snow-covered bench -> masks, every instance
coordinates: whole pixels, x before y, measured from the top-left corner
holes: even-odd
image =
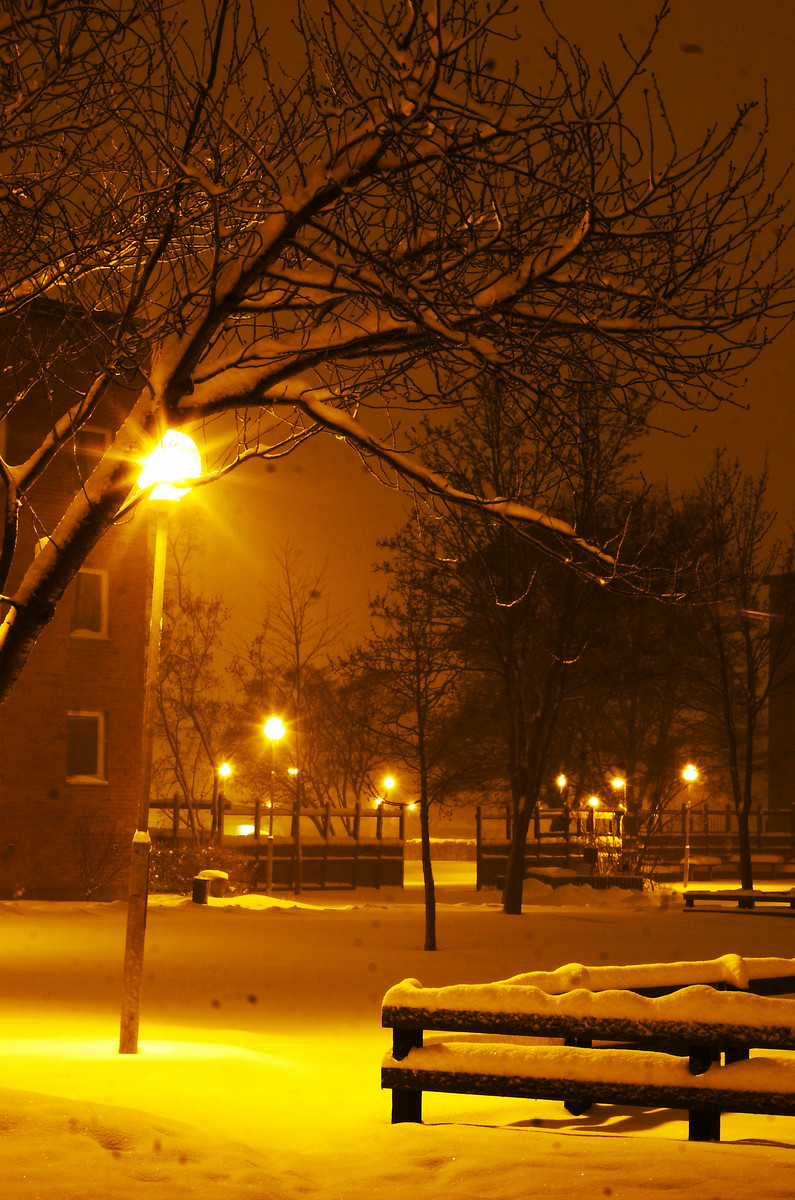
[[[747,991],[748,985],[795,993],[795,960],[743,959],[731,955],[709,962],[606,968],[565,967],[556,972],[535,972],[492,984],[424,988],[415,980],[406,980],[386,992],[381,1024],[393,1030],[393,1048],[382,1064],[382,1087],[392,1089],[392,1123],[422,1120],[422,1092],[431,1091],[562,1100],[573,1114],[583,1113],[593,1102],[688,1109],[690,1140],[719,1140],[721,1111],[795,1115],[795,1056],[750,1058],[750,1050],[795,1051],[795,1001]],[[456,1035],[424,1045],[425,1030]],[[515,1038],[559,1039],[563,1044],[516,1043]],[[465,1040],[464,1034],[487,1035],[489,1040]]]
[[[740,909],[752,909],[759,905],[768,905],[787,906],[791,909],[795,909],[795,890],[745,889],[706,890],[688,889],[684,890],[685,910],[693,910],[697,901],[715,904],[730,901],[736,903]]]

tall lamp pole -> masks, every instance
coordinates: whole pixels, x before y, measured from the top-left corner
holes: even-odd
[[[156,708],[165,579],[168,516],[172,502],[180,499],[190,488],[173,484],[197,477],[201,472],[201,459],[197,447],[187,435],[169,430],[154,450],[138,480],[139,489],[154,486],[150,497],[156,514],[156,536],[145,682],[140,782],[137,827],[133,837],[130,869],[119,1049],[120,1053],[137,1053],[141,987],[142,982],[151,840],[148,828],[154,727]]]
[[[273,833],[274,811],[274,786],[276,745],[285,734],[285,726],[279,717],[270,717],[263,727],[263,732],[270,742],[270,777],[269,800],[269,816],[266,871],[266,894],[272,894],[273,878],[274,839]]]
[[[683,883],[687,887],[690,875],[690,849],[691,827],[692,785],[698,778],[700,774],[694,764],[689,764],[682,770],[682,777],[685,781],[687,787],[685,813],[685,845],[684,860]]]

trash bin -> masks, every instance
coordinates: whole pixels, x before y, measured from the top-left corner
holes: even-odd
[[[228,873],[218,870],[206,869],[197,874],[193,880],[192,899],[195,904],[207,904],[210,895],[220,896],[224,894],[228,880]]]

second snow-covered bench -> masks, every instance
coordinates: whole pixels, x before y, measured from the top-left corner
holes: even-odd
[[[795,988],[795,961],[776,959],[745,960],[728,956],[706,963],[624,968],[566,967],[557,972],[527,974],[495,984],[426,988],[410,979],[389,990],[383,1001],[382,1024],[393,1029],[393,1049],[382,1065],[382,1087],[392,1089],[392,1122],[422,1120],[422,1092],[429,1091],[563,1100],[572,1113],[584,1112],[593,1102],[687,1109],[690,1140],[720,1140],[720,1112],[735,1111],[795,1115],[795,1059],[787,1055],[750,1059],[751,1050],[795,1051],[795,1001],[717,987],[747,987],[751,970],[756,981],[770,980],[772,989]],[[515,1043],[516,1038],[561,1039],[562,1045]],[[424,1045],[424,1031],[456,1035]],[[463,1035],[474,1033],[492,1040],[468,1041]],[[640,995],[631,984],[655,994]],[[688,974],[700,982],[686,986]]]

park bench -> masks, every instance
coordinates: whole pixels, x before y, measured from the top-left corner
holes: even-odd
[[[761,905],[785,906],[795,911],[795,890],[741,889],[713,890],[687,889],[683,892],[686,910],[694,910],[697,902],[710,904],[714,907],[727,902],[733,902],[741,909],[749,910]]]
[[[494,984],[424,988],[415,980],[406,980],[387,991],[382,1007],[382,1025],[393,1030],[393,1048],[382,1064],[382,1088],[392,1089],[392,1122],[421,1121],[423,1091],[561,1100],[575,1116],[597,1103],[688,1110],[690,1140],[719,1140],[721,1111],[795,1115],[795,1057],[750,1058],[751,1050],[790,1051],[795,1050],[795,1000],[779,998],[795,991],[795,960],[726,957],[709,962],[610,968],[565,967],[556,972],[535,972]],[[424,1032],[448,1035],[425,1045]],[[516,1040],[556,1039],[556,1045]],[[472,1033],[481,1040],[465,1040]]]

